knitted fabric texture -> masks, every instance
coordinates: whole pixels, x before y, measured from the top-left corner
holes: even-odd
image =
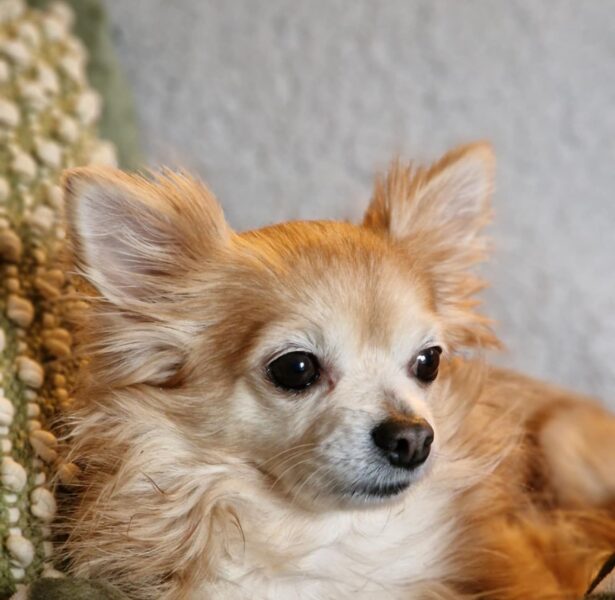
[[[50,537],[50,525],[57,508],[49,481],[56,472],[62,480],[70,478],[75,466],[59,461],[55,436],[48,429],[57,409],[71,406],[70,389],[78,365],[72,355],[69,319],[80,311],[80,303],[58,257],[62,248],[65,233],[62,224],[63,195],[58,184],[63,168],[92,163],[112,164],[115,160],[113,146],[96,138],[96,125],[101,109],[101,100],[85,81],[86,50],[81,42],[69,33],[74,16],[67,5],[56,1],[43,11],[31,9],[21,0],[0,0],[0,221],[0,545],[0,598],[5,598],[28,582],[43,576],[58,576],[52,565],[53,546]]]
[[[127,80],[118,62],[106,12],[101,0],[64,0],[74,11],[75,19],[73,31],[85,44],[89,53],[89,59],[87,65],[87,74],[90,84],[101,94],[103,101],[102,111],[98,127],[100,133],[104,138],[112,141],[116,148],[120,165],[127,169],[135,169],[141,167],[144,159],[141,152],[137,122],[132,94]],[[54,0],[27,0],[30,6],[46,9]]]

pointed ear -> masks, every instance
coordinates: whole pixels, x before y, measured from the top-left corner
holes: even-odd
[[[471,273],[471,269],[486,257],[488,245],[483,229],[491,220],[490,202],[494,183],[495,158],[489,144],[480,142],[455,149],[428,168],[395,164],[385,178],[377,181],[373,197],[364,218],[364,226],[391,238],[400,244],[431,281],[435,304],[438,311],[448,322],[447,326],[453,343],[470,346],[498,346],[499,342],[490,329],[489,321],[475,312],[477,302],[472,296],[484,287],[483,282]]]
[[[75,262],[87,280],[108,300],[116,304],[131,304],[152,303],[172,292],[178,277],[203,263],[215,248],[227,243],[231,234],[220,208],[212,194],[200,183],[183,174],[165,172],[151,179],[110,169],[91,168],[69,170],[64,179],[68,229]]]

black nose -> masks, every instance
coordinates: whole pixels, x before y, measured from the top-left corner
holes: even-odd
[[[430,452],[430,448],[434,438],[434,431],[426,420],[419,418],[414,419],[388,419],[377,426],[372,431],[372,437],[375,445],[383,451],[392,466],[408,469],[413,469],[424,463]]]

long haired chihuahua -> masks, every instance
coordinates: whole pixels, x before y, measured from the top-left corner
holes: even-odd
[[[66,176],[67,215],[74,260],[93,295],[82,344],[90,362],[70,422],[70,456],[81,468],[66,546],[74,574],[107,579],[133,599],[424,599],[469,598],[511,600],[580,598],[615,545],[615,419],[595,402],[484,364],[481,350],[499,345],[487,319],[478,313],[475,295],[484,284],[471,272],[489,248],[482,229],[489,222],[494,160],[490,146],[480,143],[453,150],[429,168],[396,164],[377,186],[361,225],[323,221],[285,223],[241,234],[231,231],[215,198],[203,185],[186,175],[165,172],[150,179],[104,169],[75,169]]]

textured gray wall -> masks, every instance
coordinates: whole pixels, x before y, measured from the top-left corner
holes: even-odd
[[[500,322],[499,331],[510,350],[498,360],[544,378],[605,397],[615,406],[615,2],[566,0],[423,0],[260,0],[107,0],[121,58],[133,83],[148,155],[153,164],[183,165],[203,175],[220,198],[234,227],[246,228],[288,218],[357,218],[366,204],[374,172],[383,169],[394,155],[431,159],[453,144],[478,138],[492,139],[499,158],[494,259],[488,269],[494,287],[486,296],[488,312]]]

